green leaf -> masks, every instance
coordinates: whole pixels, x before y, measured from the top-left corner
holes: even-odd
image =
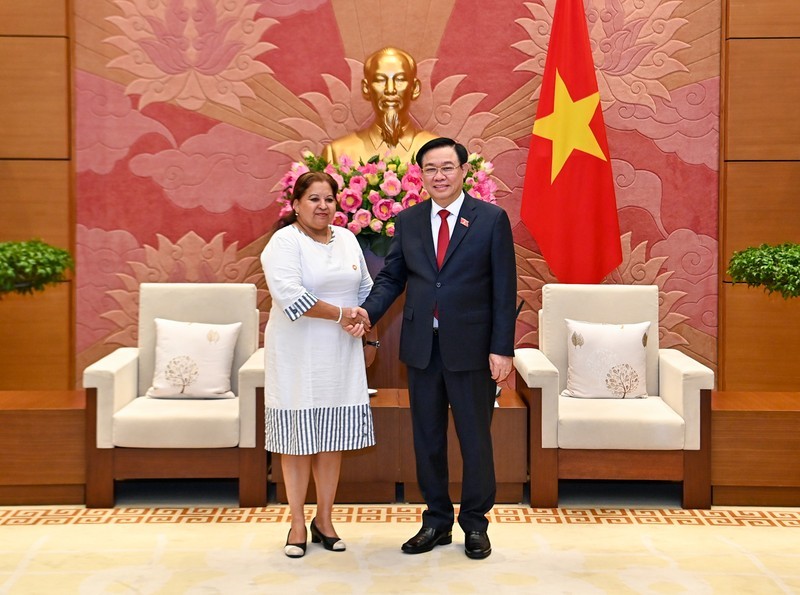
[[[751,247],[741,251],[734,252],[730,260],[727,272],[734,283],[745,283],[749,286],[762,287],[769,293],[778,292],[786,299],[800,296],[800,244],[788,242],[773,246],[766,244],[756,247]]]
[[[385,235],[380,234],[372,237],[370,244],[370,248],[372,252],[379,256],[384,257],[387,255],[389,247],[391,243],[391,238]]]
[[[3,294],[12,293],[27,294],[42,290],[48,285],[63,281],[65,272],[69,269],[74,270],[74,261],[68,251],[47,244],[38,239],[25,242],[6,242],[0,243],[0,298]]]

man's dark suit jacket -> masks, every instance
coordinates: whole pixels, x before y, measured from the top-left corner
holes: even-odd
[[[400,359],[410,367],[425,369],[430,361],[432,347],[434,306],[438,307],[440,353],[445,368],[451,371],[488,369],[488,354],[513,356],[514,341],[516,287],[516,269],[512,234],[508,216],[501,207],[465,195],[441,270],[437,266],[431,228],[431,199],[397,214],[395,235],[386,258],[384,267],[376,277],[374,286],[364,305],[373,324],[377,321],[407,286],[400,342]]]

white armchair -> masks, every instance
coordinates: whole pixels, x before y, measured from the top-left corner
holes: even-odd
[[[87,391],[87,440],[86,503],[87,507],[110,507],[114,505],[114,480],[150,478],[238,478],[240,506],[265,506],[267,497],[267,456],[264,445],[263,349],[258,349],[259,315],[256,303],[256,287],[250,284],[205,283],[143,283],[140,287],[139,303],[138,348],[120,348],[85,369],[82,382]],[[176,399],[151,398],[144,396],[153,382],[156,353],[156,318],[197,323],[221,324],[242,323],[235,344],[230,382],[233,398],[205,399],[182,398]]]
[[[714,378],[712,370],[675,349],[658,349],[659,289],[655,286],[546,284],[542,290],[542,308],[539,313],[539,349],[525,348],[516,350],[514,362],[517,373],[517,390],[529,406],[530,490],[532,507],[548,508],[558,506],[558,479],[617,479],[683,481],[683,507],[688,508],[709,508],[711,503],[710,468],[710,401]],[[629,324],[650,321],[651,325],[645,345],[647,399],[592,399],[561,396],[567,384],[569,334],[565,319],[599,323]]]

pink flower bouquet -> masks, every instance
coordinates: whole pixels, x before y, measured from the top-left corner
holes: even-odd
[[[310,152],[305,152],[302,162],[295,162],[281,180],[281,195],[277,200],[284,204],[280,216],[289,212],[291,195],[297,178],[306,171],[326,171],[339,183],[337,211],[332,224],[350,229],[357,237],[362,248],[368,248],[378,256],[385,256],[395,228],[394,218],[399,212],[429,198],[422,185],[422,171],[416,163],[400,163],[399,158],[374,156],[365,163],[356,163],[345,155],[341,157],[338,164],[331,164]],[[468,161],[469,171],[464,183],[464,190],[478,199],[494,203],[497,186],[490,176],[493,170],[492,164],[476,154],[471,154]]]

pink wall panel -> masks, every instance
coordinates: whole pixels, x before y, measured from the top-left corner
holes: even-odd
[[[514,226],[520,264],[520,295],[526,300],[517,333],[521,343],[535,343],[535,315],[541,283],[554,280],[518,216],[524,171],[555,0],[489,3],[472,0],[393,2],[391,11],[376,11],[371,0],[354,0],[348,4],[318,0],[278,1],[131,0],[125,13],[112,3],[75,0],[76,44],[78,267],[78,366],[115,347],[134,342],[135,289],[143,279],[251,281],[264,285],[256,258],[276,217],[279,181],[303,148],[318,152],[326,142],[368,122],[372,110],[360,93],[363,57],[383,46],[376,30],[395,45],[416,51],[423,91],[411,113],[426,130],[457,138],[495,164],[498,203],[507,210]],[[719,79],[719,40],[720,0],[588,0],[586,6],[615,179],[625,261],[609,281],[660,284],[663,293],[662,344],[678,346],[715,364]]]

